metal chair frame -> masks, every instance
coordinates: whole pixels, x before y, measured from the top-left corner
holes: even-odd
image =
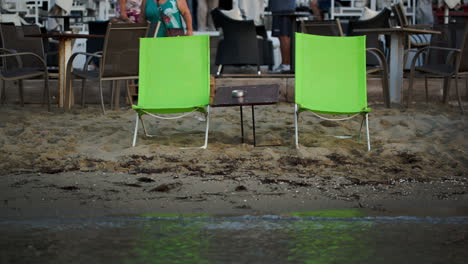
[[[93,79],[99,81],[99,89],[101,105],[101,109],[104,115],[105,111],[103,92],[103,81],[113,81],[111,87],[111,97],[114,98],[115,88],[114,81],[127,80],[138,80],[138,74],[134,75],[114,76],[106,77],[106,72],[105,68],[106,58],[108,55],[109,45],[112,45],[109,40],[110,34],[114,34],[114,31],[134,29],[137,30],[146,29],[142,37],[148,36],[149,23],[133,24],[125,24],[109,23],[104,42],[104,50],[94,53],[78,52],[73,54],[70,58],[67,64],[67,93],[71,93],[72,89],[73,79],[75,77],[82,79],[82,86],[81,103],[83,108],[85,104],[85,88],[86,79]],[[83,55],[87,57],[85,64],[82,71],[76,72],[72,70],[73,61],[78,55]],[[100,66],[96,76],[88,71],[88,66],[93,58],[98,58],[100,62]],[[65,97],[69,99],[69,96]]]

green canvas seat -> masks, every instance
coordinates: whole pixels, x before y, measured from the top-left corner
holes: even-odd
[[[189,36],[185,37],[145,38],[140,40],[138,105],[132,105],[133,109],[137,111],[133,145],[135,147],[138,129],[138,121],[141,120],[146,135],[150,137],[145,128],[142,117],[146,114],[160,119],[174,119],[183,117],[197,111],[205,114],[206,120],[205,143],[201,148],[206,148],[208,140],[210,83],[209,36]],[[177,116],[165,116],[159,114],[181,114]]]
[[[297,33],[296,38],[295,108],[295,139],[296,147],[299,147],[298,140],[298,114],[304,111],[336,115],[352,115],[343,118],[331,119],[337,121],[349,119],[361,114],[366,123],[368,150],[370,149],[368,122],[368,114],[370,110],[367,106],[366,75],[366,47],[365,36],[349,37],[334,37],[310,35]],[[321,116],[316,114],[319,118],[328,119]]]

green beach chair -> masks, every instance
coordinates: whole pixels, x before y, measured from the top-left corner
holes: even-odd
[[[141,120],[144,131],[147,136],[153,136],[148,134],[143,122],[142,116],[146,114],[153,117],[163,119],[174,119],[184,117],[198,111],[205,114],[206,121],[205,142],[201,148],[206,149],[208,141],[209,117],[210,79],[209,36],[189,36],[185,37],[149,38],[140,39],[139,81],[138,104],[131,107],[137,112],[133,144],[135,147],[139,120]],[[180,114],[176,116],[168,116],[162,114]]]
[[[308,110],[321,119],[336,121],[346,120],[361,115],[363,119],[359,135],[364,121],[366,122],[367,142],[368,151],[370,151],[370,144],[368,120],[368,114],[370,110],[367,105],[366,76],[366,47],[365,36],[349,37],[332,37],[311,35],[296,33],[296,43],[295,100],[295,143],[297,148],[299,147],[298,138],[298,119],[299,113]],[[336,115],[348,115],[347,117],[334,119],[326,118],[316,113]]]

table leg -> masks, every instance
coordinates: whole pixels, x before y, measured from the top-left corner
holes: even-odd
[[[401,93],[403,82],[403,69],[404,71],[403,59],[404,57],[403,34],[396,33],[391,35],[390,56],[390,77],[389,81],[390,87],[390,99],[392,103],[401,103]]]
[[[243,108],[244,107],[240,106],[240,110],[241,126],[241,135],[242,143],[244,143],[244,133],[243,118]]]
[[[115,89],[114,94],[114,99],[113,97],[114,102],[113,107],[114,105],[114,110],[118,110],[120,105],[120,101],[119,103],[120,97],[120,90],[122,81],[121,80],[117,80],[113,89]]]
[[[290,65],[291,73],[294,73],[295,71],[295,33],[297,29],[296,21],[296,17],[295,16],[291,16],[290,18],[291,24],[291,34],[292,34],[290,38]]]
[[[66,76],[67,64],[70,57],[72,53],[72,39],[65,38],[61,38],[59,41],[59,69],[58,92],[58,103],[59,107],[63,108],[70,109],[74,99],[73,94],[73,88],[71,84],[70,90],[66,92]]]
[[[255,123],[254,105],[250,106],[252,107],[252,120],[253,132],[254,148],[256,145],[256,138]]]
[[[70,19],[69,17],[65,17],[64,20],[64,31],[70,31]]]

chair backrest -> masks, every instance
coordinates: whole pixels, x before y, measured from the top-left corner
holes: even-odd
[[[449,48],[455,48],[455,43],[453,37],[453,32],[450,24],[435,24],[432,29],[441,32],[440,34],[435,34],[431,35],[430,46]],[[447,55],[448,52],[446,50],[430,49],[425,58],[424,64],[429,65],[440,65],[446,63]]]
[[[433,25],[433,29],[442,33],[438,34],[435,34],[431,36],[430,46],[449,48],[456,48],[462,50],[460,55],[463,56],[464,55],[465,61],[462,60],[460,63],[460,70],[468,69],[468,64],[464,62],[468,59],[467,54],[463,54],[463,45],[466,45],[464,41],[466,37],[466,25],[458,23],[451,23],[449,24],[437,24]],[[448,51],[435,49],[430,49],[429,52],[425,58],[425,65],[438,65],[447,63],[446,58],[447,60]]]
[[[109,23],[105,37],[103,55],[102,64],[100,68],[101,77],[105,78],[128,77],[133,77],[138,76],[139,41],[139,39],[147,36],[149,25],[148,23]]]
[[[238,65],[249,64],[260,64],[260,57],[257,37],[256,28],[253,20],[235,20],[228,17],[217,8],[210,11],[216,28],[222,28],[223,34],[223,39],[218,48],[218,52],[216,58],[216,64]]]
[[[205,106],[209,104],[210,88],[210,61],[209,36],[205,35],[198,36],[177,37],[155,38],[143,38],[140,42],[140,66],[138,100],[138,107],[146,109],[186,109],[199,106]]]
[[[339,20],[321,21],[313,21],[305,20],[301,22],[301,32],[307,34],[326,36],[344,36],[343,32],[340,21]]]
[[[45,59],[44,42],[42,38],[36,37],[25,37],[25,35],[42,34],[40,27],[36,25],[23,25],[17,28],[19,31],[23,31],[19,35],[21,38],[20,44],[21,50],[26,51],[32,52],[36,54]],[[33,58],[24,57],[22,58],[24,66],[34,66],[39,65],[37,59]]]
[[[89,34],[94,35],[102,35],[106,34],[109,21],[89,21],[88,24]],[[104,39],[96,38],[91,38],[87,40],[86,47],[86,51],[89,53],[94,53],[99,51],[103,51],[104,41]]]
[[[367,20],[355,20],[349,22],[348,31],[348,36],[359,36],[366,35],[366,48],[375,48],[379,49],[383,52],[384,51],[382,43],[379,39],[379,34],[355,32],[356,29],[386,28],[390,27],[389,19],[391,14],[391,12],[388,8],[384,8],[379,14],[372,18]],[[367,65],[378,65],[379,63],[377,59],[373,56],[369,56],[367,60]]]
[[[402,1],[399,1],[399,2],[392,5],[391,8],[393,12],[398,26],[405,27],[406,27],[410,24],[406,15],[405,7],[403,5]]]
[[[459,63],[458,67],[458,71],[461,72],[468,72],[468,24],[465,24],[464,32],[463,34],[463,38],[461,42],[460,48],[461,50],[460,54],[460,58],[458,62]]]
[[[30,25],[16,26],[13,24],[0,24],[0,30],[2,37],[2,44],[3,48],[11,50],[15,50],[17,52],[31,52],[37,54],[40,58],[45,58],[44,51],[43,40],[39,37],[25,37],[25,35],[34,34],[41,34],[40,28],[36,25]],[[43,67],[42,63],[36,58],[31,56],[22,56],[21,59],[23,67]],[[9,69],[17,67],[16,59],[12,58],[9,58],[5,61]]]
[[[296,33],[296,60],[295,83],[295,102],[304,108],[317,112],[336,114],[358,113],[366,110],[367,106],[366,75],[366,55],[365,36],[347,37],[335,37],[311,35]]]

